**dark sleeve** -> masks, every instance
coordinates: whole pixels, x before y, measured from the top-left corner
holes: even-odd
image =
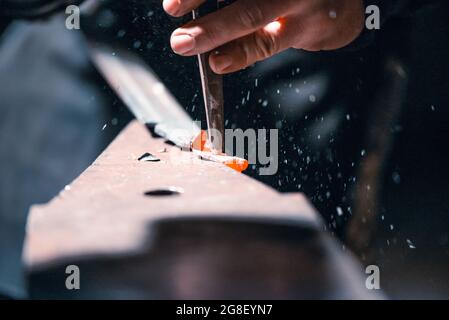
[[[439,0],[363,0],[366,8],[370,5],[376,5],[379,7],[381,14],[381,22],[384,23],[390,19],[396,16],[406,16],[412,15],[420,9],[425,7],[439,5],[437,4],[445,1]]]
[[[371,5],[379,6],[381,23],[381,28],[391,19],[398,17],[407,17],[412,15],[421,8],[427,6],[435,5],[441,0],[363,0],[366,8]],[[345,51],[352,51],[366,47],[373,43],[378,30],[368,30],[364,28],[360,36],[351,44],[343,49]]]
[[[409,8],[412,1],[408,0],[364,0],[365,8],[371,5],[375,5],[379,7],[381,16],[381,25],[383,25],[386,21],[392,17],[401,13],[406,13]],[[426,1],[421,1],[424,2]]]
[[[23,18],[29,18],[40,17],[61,9],[69,5],[76,4],[76,5],[80,4],[84,0],[0,0],[0,17]]]

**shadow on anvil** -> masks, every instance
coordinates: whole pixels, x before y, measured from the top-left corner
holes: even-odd
[[[300,299],[329,299],[366,298],[370,297],[358,275],[360,272],[349,255],[344,254],[333,241],[322,234],[311,229],[294,226],[226,220],[196,219],[180,219],[162,221],[148,228],[147,238],[137,253],[128,254],[73,257],[31,270],[29,275],[30,297],[34,299]],[[80,271],[80,290],[68,290],[65,284],[67,276],[65,270],[68,265],[77,265]]]

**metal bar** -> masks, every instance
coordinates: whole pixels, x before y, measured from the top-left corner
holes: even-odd
[[[123,101],[138,120],[152,128],[156,134],[166,139],[171,141],[180,147],[189,149],[192,141],[200,134],[200,127],[193,121],[151,69],[140,57],[119,48],[113,48],[105,44],[99,44],[93,41],[87,41],[91,56],[93,62],[111,87]]]

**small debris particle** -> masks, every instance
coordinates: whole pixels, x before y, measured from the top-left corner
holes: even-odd
[[[164,149],[161,149],[157,152],[162,153],[166,153],[167,152],[167,148],[162,148]]]
[[[342,216],[343,215],[343,211],[341,207],[337,207],[336,209],[338,216]]]
[[[149,153],[146,153],[144,154],[140,157],[138,159],[139,161],[152,162],[159,162],[160,160],[160,159],[156,157]]]
[[[416,249],[415,245],[413,244],[411,240],[407,239],[406,240],[406,241],[410,249]]]
[[[393,180],[395,184],[400,184],[401,180],[401,177],[399,173],[397,172],[393,172],[392,177]]]

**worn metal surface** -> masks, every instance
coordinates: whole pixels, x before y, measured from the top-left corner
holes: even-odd
[[[161,139],[154,139],[142,125],[134,121],[76,181],[49,204],[32,210],[29,221],[24,258],[30,274],[30,290],[33,298],[365,298],[370,296],[364,288],[364,280],[357,265],[336,242],[320,232],[320,220],[304,197],[299,194],[283,195],[223,165],[198,159],[192,154],[168,145]],[[82,290],[68,291],[65,287],[65,267],[70,264],[79,265],[82,275]],[[162,160],[158,162],[140,162],[136,160],[147,151]]]

